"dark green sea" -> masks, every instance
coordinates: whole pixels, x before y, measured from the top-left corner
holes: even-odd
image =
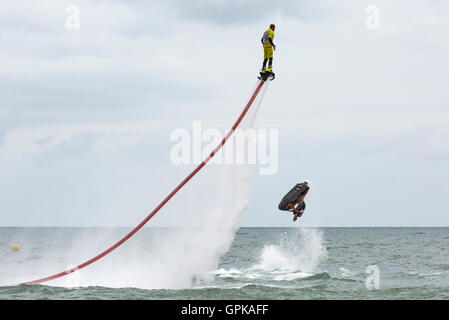
[[[0,228],[0,299],[262,299],[449,299],[449,228],[239,228],[230,247],[219,249],[224,253],[205,260],[208,239],[203,239],[201,243],[180,242],[179,234],[184,233],[186,239],[197,230],[158,228],[145,228],[111,254],[91,265],[68,276],[42,284],[25,286],[20,283],[51,275],[82,263],[106,248],[130,230],[126,228]],[[11,249],[13,244],[19,244],[20,250],[15,252]]]

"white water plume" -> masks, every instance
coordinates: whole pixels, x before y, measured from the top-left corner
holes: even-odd
[[[241,215],[249,205],[251,182],[251,167],[247,164],[241,165],[225,165],[219,166],[220,174],[219,180],[216,186],[219,195],[218,202],[205,218],[202,223],[201,227],[193,232],[185,231],[180,233],[177,239],[171,239],[171,245],[175,240],[179,245],[182,241],[184,246],[173,246],[183,249],[174,251],[172,249],[164,264],[170,268],[170,266],[182,266],[182,271],[170,275],[171,279],[177,278],[168,285],[184,287],[190,286],[193,278],[198,282],[211,280],[212,275],[211,271],[216,270],[218,266],[219,258],[227,252],[231,245],[239,226]],[[240,125],[241,129],[253,128],[256,116],[269,82],[267,82],[258,98]]]

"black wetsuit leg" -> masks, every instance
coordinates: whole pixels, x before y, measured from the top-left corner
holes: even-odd
[[[264,70],[266,66],[268,59],[264,59],[263,62],[262,70]]]

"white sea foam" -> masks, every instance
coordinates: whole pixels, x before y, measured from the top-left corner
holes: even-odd
[[[342,267],[339,268],[339,269],[341,272],[341,276],[344,277],[350,277],[355,275],[356,273],[346,268]]]
[[[439,275],[442,273],[440,272],[435,272],[431,273],[421,273],[417,275],[424,276],[434,276]]]

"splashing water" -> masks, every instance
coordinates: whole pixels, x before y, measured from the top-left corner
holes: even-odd
[[[322,234],[319,230],[312,228],[300,228],[297,232],[292,235],[284,234],[280,241],[279,245],[266,245],[263,250],[261,257],[261,263],[257,266],[265,270],[276,269],[298,270],[309,273],[313,273],[316,272],[319,265],[327,256],[327,251],[323,243]]]
[[[269,284],[274,284],[273,281],[288,281],[305,278],[321,273],[320,264],[326,260],[327,256],[327,251],[323,243],[323,235],[320,230],[313,228],[301,228],[293,233],[284,233],[277,244],[269,243],[262,248],[258,262],[249,268],[244,268],[240,269],[232,268],[228,270],[222,267],[213,273],[220,278],[232,278],[237,279],[246,283],[254,280],[263,281]]]

